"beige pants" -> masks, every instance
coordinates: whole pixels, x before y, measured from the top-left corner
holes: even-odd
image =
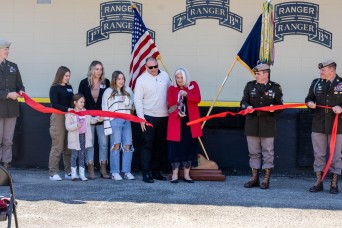
[[[59,169],[59,164],[62,154],[63,156],[64,169],[66,173],[70,173],[71,171],[71,167],[70,163],[71,157],[71,152],[67,147],[67,131],[65,127],[65,115],[52,114],[50,120],[50,134],[52,142],[49,160],[49,175],[52,176],[58,173]]]
[[[262,166],[262,169],[273,168],[274,166],[273,162],[274,160],[274,137],[261,137],[247,136],[248,147],[249,151],[250,160],[249,161],[250,167],[256,169],[260,169]]]
[[[12,117],[14,118],[0,118],[0,161],[6,163],[8,163],[12,161],[12,150],[13,138],[16,122],[17,117]]]
[[[327,150],[329,146],[331,137],[331,135],[324,134],[320,133],[312,132],[311,137],[312,137],[312,141],[314,153],[314,158],[315,158],[313,166],[315,172],[319,172],[323,171],[326,165],[327,155]],[[335,173],[336,174],[341,175],[342,163],[341,159],[342,141],[342,134],[337,134],[336,139],[335,150],[333,158],[329,169],[331,173]]]

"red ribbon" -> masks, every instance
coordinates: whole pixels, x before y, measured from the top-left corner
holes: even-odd
[[[250,109],[244,109],[237,113],[231,112],[224,112],[204,117],[187,123],[188,126],[206,121],[210,119],[217,118],[222,118],[228,115],[233,115],[231,116],[240,115],[246,115],[255,111],[271,111],[282,110],[288,108],[295,108],[305,106],[307,105],[299,102],[294,104],[276,105]],[[111,112],[109,111],[91,110],[76,112],[73,110],[68,113],[71,113],[82,116],[86,115],[106,117],[116,118],[120,118],[137,123],[144,122],[149,126],[153,127],[153,125],[145,120],[133,115],[121,113]],[[325,167],[322,177],[322,181],[323,181],[329,169],[334,155],[336,142],[336,138],[338,123],[338,115],[337,113],[334,120],[329,149],[330,147],[330,151],[329,158]],[[64,114],[67,113],[53,108],[43,106],[43,105],[31,99],[26,93],[22,93],[21,95],[24,99],[27,105],[36,110],[43,113]],[[325,106],[321,106],[317,105],[317,107],[331,109],[332,107]]]
[[[300,103],[296,103],[294,104],[276,105],[272,106],[268,106],[256,108],[248,109],[241,110],[241,111],[237,113],[231,112],[224,112],[208,116],[191,121],[187,123],[188,126],[206,121],[210,119],[217,118],[222,118],[228,115],[233,115],[231,116],[240,115],[246,115],[255,111],[272,111],[281,110],[287,108],[294,108],[299,107],[306,106],[306,104]]]
[[[335,117],[333,126],[332,131],[329,147],[330,149],[329,157],[326,165],[324,169],[323,174],[321,180],[322,182],[326,176],[327,173],[329,169],[335,152],[336,140],[337,131],[338,123],[338,114],[336,114]]]
[[[188,122],[187,124],[188,126],[206,121],[215,118],[222,118],[228,115],[233,115],[231,116],[240,115],[246,115],[255,111],[269,111],[284,110],[282,109],[301,107],[307,105],[304,103],[294,103],[296,104],[291,104],[279,105],[260,107],[261,108],[244,109],[237,113],[231,112],[223,112],[216,114],[197,119],[193,121]],[[329,154],[329,158],[324,169],[324,170],[321,181],[323,181],[329,169],[335,152],[336,140],[337,131],[338,125],[338,118],[339,114],[336,114],[333,125],[330,143],[329,146],[330,153]],[[332,107],[326,106],[316,105],[316,107],[328,109],[332,109]]]
[[[44,113],[61,114],[72,113],[81,116],[87,115],[104,117],[113,118],[119,118],[138,123],[143,122],[145,122],[147,126],[153,127],[153,125],[145,120],[133,115],[121,113],[107,111],[95,110],[88,110],[84,111],[76,112],[73,110],[68,112],[64,112],[53,108],[43,106],[43,105],[31,99],[26,93],[22,93],[21,95],[24,99],[26,104],[32,108],[40,112]]]

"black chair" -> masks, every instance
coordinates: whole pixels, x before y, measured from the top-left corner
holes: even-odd
[[[16,211],[17,204],[14,194],[13,181],[11,176],[7,170],[2,166],[0,166],[0,186],[9,186],[10,190],[10,200],[7,212],[8,220],[8,228],[12,227],[11,226],[12,218],[12,214],[13,214],[15,222],[15,226],[18,227],[17,210]]]

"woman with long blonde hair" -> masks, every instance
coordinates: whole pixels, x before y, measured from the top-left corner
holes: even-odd
[[[79,87],[78,92],[84,95],[85,99],[85,108],[88,110],[102,110],[102,98],[104,91],[108,88],[110,83],[108,79],[105,78],[104,68],[102,62],[94,60],[90,65],[88,70],[87,77],[81,81]],[[95,130],[97,135],[99,147],[99,160],[101,168],[100,172],[100,176],[105,179],[109,179],[111,177],[107,174],[108,152],[108,137],[104,133],[103,122],[98,122],[97,124],[91,125],[91,128],[93,136],[93,143],[94,145],[95,134]],[[91,181],[96,178],[94,171],[94,146],[86,149],[86,162],[88,166],[88,177]]]

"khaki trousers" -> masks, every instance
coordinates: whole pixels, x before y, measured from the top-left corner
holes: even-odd
[[[59,164],[62,154],[63,156],[64,169],[66,173],[70,173],[71,171],[71,150],[67,149],[67,131],[65,127],[65,115],[52,114],[50,118],[50,134],[52,142],[50,154],[49,159],[49,175],[52,176],[58,173],[59,169]]]
[[[315,172],[320,172],[324,170],[326,163],[326,158],[331,137],[331,135],[324,134],[320,133],[312,132],[311,137],[312,137],[312,141],[314,153],[314,162],[313,167]],[[341,174],[342,164],[341,160],[342,142],[342,134],[337,134],[336,138],[336,142],[334,155],[331,164],[330,169],[329,169],[331,173],[334,173],[339,175]]]
[[[0,118],[0,161],[6,163],[8,163],[12,161],[12,153],[13,137],[16,124],[17,117],[14,117],[10,118]]]
[[[250,160],[249,161],[250,167],[256,169],[260,169],[262,165],[262,169],[273,168],[274,166],[273,162],[274,160],[274,137],[263,137],[247,136],[247,138],[249,153]]]

